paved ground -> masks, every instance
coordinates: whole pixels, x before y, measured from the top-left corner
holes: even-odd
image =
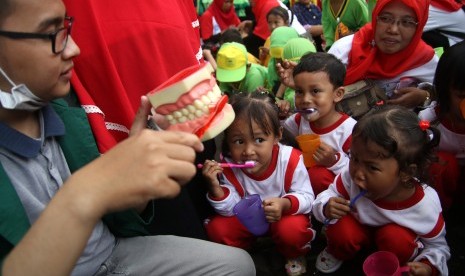
[[[449,262],[449,275],[465,275],[465,218],[464,213],[465,209],[465,205],[454,207],[449,213],[445,214],[447,233],[447,238],[451,251],[452,256]],[[284,268],[284,259],[275,251],[273,243],[268,239],[261,239],[254,248],[251,249],[250,252],[256,264],[257,272],[257,276],[277,276],[286,275]],[[312,250],[307,256],[307,273],[304,275],[328,275],[332,276],[341,275],[363,275],[362,269],[362,265],[364,258],[363,253],[356,256],[354,260],[346,262],[343,265],[336,273],[328,274],[323,274],[317,271],[314,266],[317,254],[325,247],[325,241],[323,235],[318,235],[317,239],[312,244]]]

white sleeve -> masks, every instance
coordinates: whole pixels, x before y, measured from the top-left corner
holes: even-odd
[[[351,49],[354,35],[353,34],[341,38],[334,42],[330,49],[329,48],[328,53],[333,55],[340,60],[347,68],[347,66],[349,62],[349,56]]]
[[[296,114],[293,114],[284,121],[283,126],[283,127],[293,135],[295,136],[299,135],[299,126],[296,124],[295,119]]]
[[[339,175],[337,176],[336,176],[333,182],[328,188],[328,189],[324,191],[319,194],[318,195],[313,203],[312,212],[316,219],[324,224],[326,220],[327,219],[324,214],[324,207],[331,197],[338,197],[340,196],[338,192],[337,193],[336,183],[336,179],[341,176]],[[331,223],[336,223],[334,222],[338,220],[332,220]]]
[[[420,253],[416,256],[414,261],[419,261],[423,259],[428,259],[430,263],[438,269],[440,275],[448,275],[448,270],[447,261],[450,257],[450,251],[445,236],[446,235],[445,226],[444,226],[440,233],[435,237],[427,239],[425,238],[419,238],[423,244],[424,248],[420,249]]]
[[[233,209],[236,204],[242,199],[232,184],[223,176],[222,176],[220,181],[222,189],[223,188],[225,188],[229,190],[229,195],[225,198],[219,201],[213,199],[208,196],[208,193],[206,197],[208,201],[218,214],[219,214],[223,216],[234,216]]]
[[[327,168],[331,171],[336,175],[340,174],[347,165],[348,167],[349,162],[349,158],[345,152],[342,151],[338,152],[339,157],[338,161],[332,166]]]

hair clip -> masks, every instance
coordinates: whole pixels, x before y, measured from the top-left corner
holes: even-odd
[[[424,131],[425,131],[430,128],[430,122],[426,120],[421,120],[419,123],[419,127]]]
[[[385,104],[384,100],[381,100],[375,103],[376,106],[381,106]]]

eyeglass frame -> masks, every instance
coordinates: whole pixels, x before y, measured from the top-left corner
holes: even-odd
[[[418,22],[413,20],[402,18],[397,18],[392,16],[386,15],[378,15],[377,18],[377,22],[381,22],[383,24],[390,25],[390,26],[395,24],[396,26],[400,26],[403,28],[408,29],[412,28],[413,29],[417,27],[418,26]],[[404,23],[413,24],[410,26],[405,26]]]
[[[16,32],[0,30],[0,36],[7,37],[13,39],[49,39],[52,44],[52,52],[55,54],[59,54],[64,51],[66,47],[71,33],[72,27],[74,21],[74,17],[66,16],[64,21],[67,21],[68,25],[57,30],[53,32],[45,34],[43,33]],[[67,32],[65,41],[63,47],[60,51],[56,52],[56,40],[59,33],[66,30]]]

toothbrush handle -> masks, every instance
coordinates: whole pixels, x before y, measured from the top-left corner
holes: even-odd
[[[239,164],[222,163],[221,163],[219,163],[220,167],[224,167],[222,168],[229,167],[231,168],[236,167],[243,167],[243,165]],[[199,163],[197,164],[197,168],[203,168],[203,164]]]

